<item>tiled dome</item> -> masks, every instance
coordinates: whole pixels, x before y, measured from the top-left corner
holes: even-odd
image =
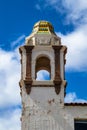
[[[40,33],[54,33],[54,29],[51,23],[47,21],[40,21],[36,23],[35,24],[33,28],[33,32]]]

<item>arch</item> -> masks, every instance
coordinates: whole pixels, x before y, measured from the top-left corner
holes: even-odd
[[[43,55],[41,56],[40,56],[36,59],[35,70],[35,79],[36,77],[37,72],[41,70],[45,70],[49,72],[51,77],[51,71],[50,60],[47,56]]]
[[[31,65],[32,63],[32,69],[31,67],[32,71],[32,79],[35,80],[36,80],[36,68],[37,60],[41,57],[45,57],[50,61],[49,65],[50,63],[50,69],[47,69],[47,67],[44,68],[44,66],[39,67],[38,71],[39,70],[43,70],[42,69],[49,71],[47,72],[50,72],[50,77],[51,79],[49,80],[53,80],[54,79],[55,71],[55,65],[54,54],[54,50],[51,48],[44,47],[44,51],[41,47],[39,48],[40,47],[35,47],[32,52],[32,60]]]
[[[38,53],[38,54],[35,58],[36,60],[40,58],[41,57],[45,57],[49,59],[51,62],[51,58],[53,57],[50,56],[48,52],[41,52],[43,53],[39,52]]]

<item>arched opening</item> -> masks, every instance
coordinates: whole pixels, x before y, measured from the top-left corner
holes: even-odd
[[[42,56],[38,58],[37,57],[35,68],[35,79],[38,80],[50,80],[51,78],[51,72],[50,61],[48,57]]]

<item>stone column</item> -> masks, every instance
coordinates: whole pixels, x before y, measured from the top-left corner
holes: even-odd
[[[34,46],[24,46],[24,47],[26,51],[26,76],[24,81],[27,94],[29,94],[31,90],[32,81],[31,72],[31,58],[32,50]]]
[[[63,47],[61,46],[52,46],[54,50],[55,58],[55,76],[54,80],[55,88],[56,93],[59,94],[61,86],[61,82],[62,82],[60,75],[60,49]]]

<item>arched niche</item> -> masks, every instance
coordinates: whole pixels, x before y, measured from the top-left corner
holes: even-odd
[[[32,74],[32,77],[33,81],[36,80],[36,72],[42,69],[47,70],[50,74],[51,81],[52,80],[54,80],[55,72],[55,65],[54,54],[54,50],[51,48],[47,48],[47,47],[43,49],[44,48],[39,48],[35,47],[32,52],[32,63],[31,61],[32,68],[31,66],[32,72],[31,70]],[[48,65],[44,65],[44,66],[42,64],[42,66],[37,63],[39,62],[40,64],[39,60],[40,61],[39,57],[40,59],[42,56],[43,60],[45,57],[45,61],[47,61]],[[44,64],[47,63],[43,61]],[[36,65],[37,64],[39,65]],[[39,67],[36,67],[37,66]]]
[[[50,80],[51,78],[51,70],[50,59],[48,57],[44,56],[41,56],[36,59],[35,70],[35,80],[37,77],[37,72],[38,72],[42,70],[48,71],[50,75]]]

